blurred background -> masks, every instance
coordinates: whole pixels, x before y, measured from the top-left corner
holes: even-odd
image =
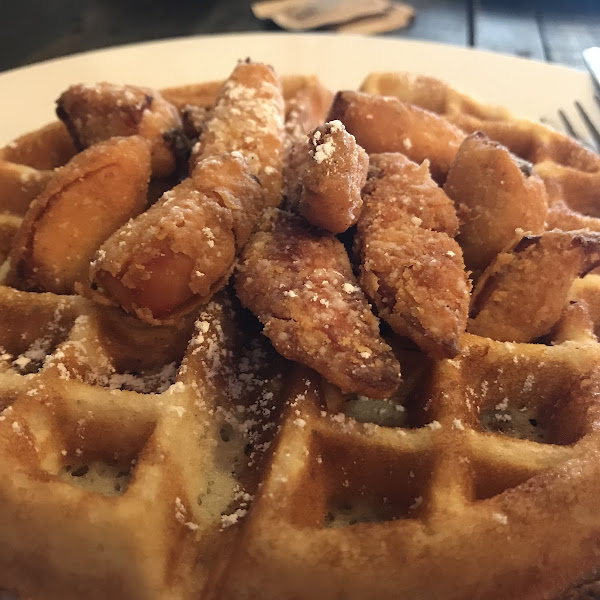
[[[128,43],[182,36],[229,32],[260,31],[283,31],[270,20],[260,20],[254,17],[248,0],[2,0],[3,17],[0,23],[0,71],[48,59],[88,50]],[[414,7],[415,17],[407,27],[380,35],[436,41],[491,50],[583,68],[581,49],[600,44],[600,0],[511,0],[406,0]],[[207,57],[198,57],[199,62]]]

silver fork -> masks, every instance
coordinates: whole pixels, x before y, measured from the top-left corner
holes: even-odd
[[[572,121],[562,109],[557,110],[561,122],[568,135],[575,139],[583,145],[595,151],[600,153],[600,132],[597,126],[593,122],[588,113],[579,101],[575,101],[574,105],[591,138],[581,135],[574,126]],[[595,84],[596,90],[594,94],[594,100],[600,110],[600,47],[592,47],[583,51],[582,55],[586,66]]]
[[[577,131],[570,120],[562,109],[557,110],[558,115],[565,129],[569,135],[583,145],[588,147],[595,151],[600,153],[600,132],[591,119],[579,101],[575,101],[574,104],[576,109],[587,129],[591,138],[584,137]],[[600,94],[594,93],[594,99],[600,110]]]

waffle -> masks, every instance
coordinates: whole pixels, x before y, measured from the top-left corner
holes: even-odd
[[[549,216],[550,229],[554,227],[567,230],[581,228],[598,229],[600,222],[589,219],[599,217],[600,159],[596,153],[582,146],[573,139],[542,124],[516,118],[504,108],[486,104],[467,96],[441,81],[431,77],[406,73],[371,73],[362,83],[361,90],[373,94],[391,96],[420,107],[439,115],[468,133],[481,131],[491,139],[499,142],[517,155],[533,164],[537,173],[544,181],[551,205]]]
[[[542,161],[535,163],[548,197],[536,198],[535,227],[519,231],[519,211],[511,211],[511,231],[504,232],[477,273],[469,321],[453,333],[451,353],[428,352],[406,326],[397,334],[383,323],[377,344],[402,365],[402,379],[388,398],[372,398],[336,387],[314,352],[310,367],[282,358],[229,284],[167,323],[147,322],[86,292],[81,275],[74,290],[34,291],[4,263],[0,298],[0,587],[28,599],[239,599],[380,598],[572,600],[595,597],[600,559],[600,344],[600,276],[593,272],[600,260],[598,233],[578,230],[582,222],[596,223],[594,210],[573,201],[563,183],[557,200]],[[462,181],[453,157],[467,141],[466,118],[524,128],[503,110],[483,106],[437,83],[437,93],[412,94],[411,118],[427,109],[427,119],[451,132],[450,144],[433,154],[445,159],[435,174],[446,193],[429,178],[427,156],[420,167],[394,153],[370,159],[393,182],[397,169],[421,194],[412,204],[397,197],[392,216],[414,237],[443,238],[443,248],[464,277],[460,248],[453,242],[456,221],[449,198]],[[19,245],[17,234],[31,202],[42,195],[54,168],[69,162],[76,152],[60,122],[26,135],[0,151],[0,252],[4,259]],[[324,120],[331,95],[312,77],[284,78],[285,117],[283,188],[288,208],[297,207],[311,154],[305,136]],[[333,236],[271,207],[270,212],[303,233],[296,251],[281,238],[279,263],[264,255],[266,226],[251,235],[245,253],[253,255],[269,286],[254,285],[252,296],[264,305],[275,296],[277,269],[304,251],[312,261],[311,247],[344,249]],[[163,98],[177,107],[190,136],[205,127],[222,84],[208,83],[164,90]],[[357,218],[361,238],[353,254],[351,231],[339,237],[355,260],[375,238],[375,187],[372,168],[362,202],[370,209]],[[347,292],[365,311],[366,302],[348,265],[339,291],[335,264],[327,263],[331,323]],[[529,295],[535,295],[537,321],[516,322],[508,334],[492,311],[506,303],[518,317]],[[290,275],[286,291],[290,310],[314,314],[309,295],[299,298],[300,283]],[[149,199],[178,184],[174,174],[152,178]],[[371,76],[368,92],[390,94],[381,77]],[[559,163],[556,153],[551,163],[583,177],[595,172]],[[250,286],[248,271],[238,270],[236,286]],[[541,141],[546,133],[531,124],[528,134]],[[422,197],[438,207],[425,218]],[[549,283],[557,264],[562,272],[554,289]],[[369,107],[390,102],[370,96]],[[502,150],[507,165],[521,163]],[[397,148],[377,148],[367,152],[398,152]],[[384,319],[389,301],[377,306]],[[368,336],[377,323],[370,314]],[[595,159],[579,147],[576,155]]]

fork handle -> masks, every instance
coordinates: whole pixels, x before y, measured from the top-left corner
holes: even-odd
[[[600,47],[591,47],[584,50],[582,54],[584,62],[598,90],[600,91]]]

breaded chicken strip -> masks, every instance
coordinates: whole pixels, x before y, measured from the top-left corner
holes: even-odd
[[[467,268],[479,271],[485,269],[500,252],[514,239],[516,228],[536,234],[543,232],[547,209],[547,194],[543,181],[534,173],[532,165],[518,158],[497,142],[492,141],[479,132],[467,137],[460,147],[444,185],[444,191],[455,202],[460,220],[460,231],[457,240],[462,247]]]
[[[288,96],[286,100],[286,111],[284,129],[283,195],[286,209],[295,211],[299,200],[302,183],[302,172],[305,166],[308,149],[308,134],[325,121],[333,96],[332,92],[323,86],[318,79],[301,77],[297,81],[298,85],[294,86],[294,76],[283,77],[285,95],[287,81]]]
[[[210,117],[205,123],[198,143],[194,148],[190,162],[191,169],[201,160],[209,156],[226,152],[239,152],[247,161],[252,174],[258,178],[264,190],[265,206],[277,206],[281,203],[282,184],[284,101],[280,81],[272,68],[264,64],[245,61],[238,64],[220,90]]]
[[[43,190],[55,174],[53,170],[40,170],[21,164],[17,164],[0,159],[0,212],[21,216],[25,215],[31,203]]]
[[[246,161],[238,156],[226,154],[205,159],[197,165],[191,177],[163,195],[155,205],[113,234],[100,248],[92,264],[91,278],[98,288],[95,299],[116,303],[146,322],[157,324],[171,324],[207,300],[227,282],[232,269],[236,253],[244,245],[263,207],[263,197],[261,188],[249,171]]]
[[[478,281],[473,294],[468,328],[469,332],[501,341],[528,342],[548,333],[560,318],[566,304],[567,296],[573,281],[600,265],[600,233],[583,230],[579,231],[550,231],[538,236],[528,236],[516,239],[514,243],[497,256],[495,260],[484,272]]]
[[[164,134],[172,130],[181,130],[182,124],[177,109],[163,98],[158,91],[149,88],[126,85],[117,85],[104,82],[89,86],[81,84],[70,86],[57,100],[57,115],[66,125],[77,149],[81,150],[101,141],[117,136],[140,135],[151,142],[152,170],[154,176],[166,176],[175,170],[175,159],[173,148],[164,138]]]
[[[10,256],[11,267],[8,277],[10,284],[25,290],[38,291],[49,291],[59,294],[74,293],[76,283],[87,281],[90,260],[104,240],[131,218],[139,214],[146,206],[146,197],[150,175],[150,144],[140,136],[118,137],[96,144],[76,155],[64,166],[56,170],[42,191],[31,204],[16,236]]]
[[[426,159],[430,161],[431,176],[439,183],[443,183],[458,149],[466,134],[439,115],[413,105],[405,103],[394,97],[373,95],[351,91],[340,91],[336,95],[328,115],[328,120],[338,119],[343,122],[348,132],[354,135],[357,143],[370,153],[398,152],[419,163]]]
[[[332,235],[312,228],[300,218],[274,208],[266,212],[258,231],[253,234],[242,253],[235,279],[237,296],[264,324],[264,333],[282,356],[310,366],[344,391],[377,398],[388,397],[397,389],[400,379],[400,366],[390,348],[382,339],[379,332],[379,324],[355,278],[344,246]]]
[[[299,212],[311,223],[334,233],[342,233],[357,222],[362,206],[361,190],[366,181],[369,160],[365,151],[356,142],[355,138],[345,130],[344,125],[339,121],[332,121],[315,129],[309,136],[309,150],[306,157],[306,165],[302,174],[302,188],[299,205]]]
[[[402,154],[370,155],[369,177],[363,191],[364,207],[358,223],[355,247],[361,262],[359,279],[367,295],[375,304],[381,317],[399,334],[409,337],[433,357],[453,356],[459,352],[459,339],[466,326],[471,285],[465,272],[461,249],[452,237],[457,230],[458,222],[452,202],[430,177],[427,162],[417,166]]]

